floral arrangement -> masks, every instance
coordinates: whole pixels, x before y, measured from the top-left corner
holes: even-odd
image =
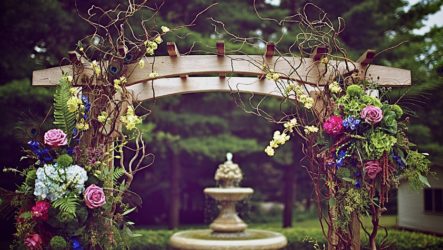
[[[426,176],[429,172],[429,166],[430,162],[427,158],[427,154],[418,152],[415,145],[407,139],[407,128],[408,120],[405,116],[402,108],[398,105],[382,101],[379,97],[368,93],[379,93],[365,83],[348,85],[344,92],[341,86],[345,83],[334,81],[327,86],[324,104],[328,110],[323,117],[318,117],[317,124],[308,125],[304,116],[294,117],[283,123],[284,127],[283,131],[276,131],[265,151],[269,156],[273,156],[276,149],[290,139],[290,133],[298,133],[300,137],[305,139],[309,149],[308,154],[316,165],[312,167],[318,170],[309,173],[318,175],[315,180],[320,181],[324,186],[316,186],[316,192],[326,193],[326,198],[330,220],[326,220],[330,231],[341,236],[332,244],[350,244],[352,237],[349,230],[353,219],[359,220],[359,216],[366,214],[372,216],[373,230],[369,235],[371,245],[375,246],[379,217],[386,210],[385,205],[388,201],[390,189],[397,187],[402,179],[406,179],[415,189],[429,186]],[[293,84],[289,84],[285,93],[298,94]],[[304,109],[312,109],[310,105]],[[300,125],[297,120],[303,121]]]
[[[124,30],[108,32],[106,38],[94,34],[78,42],[75,59],[71,59],[72,73],[64,72],[54,93],[53,120],[54,127],[41,134],[35,132],[24,151],[25,155],[22,159],[29,162],[29,167],[23,170],[10,168],[5,170],[23,175],[24,180],[14,194],[11,205],[17,208],[16,219],[16,239],[10,248],[17,249],[122,249],[127,248],[130,238],[138,235],[132,233],[131,228],[134,223],[126,220],[126,216],[141,205],[141,198],[129,190],[135,174],[151,165],[154,157],[145,150],[142,133],[138,127],[142,122],[143,117],[134,105],[132,95],[127,89],[128,67],[144,67],[145,56],[152,56],[162,41],[161,36],[170,31],[168,27],[162,26],[160,31],[153,31],[152,28],[143,27],[145,39],[138,39],[128,44],[129,48],[121,44],[125,35]],[[114,10],[119,18],[127,19],[140,9],[146,7],[146,1],[140,4],[131,4],[126,11]],[[98,30],[103,24],[94,21],[94,13],[86,20]],[[156,72],[151,72],[148,77],[157,77]]]

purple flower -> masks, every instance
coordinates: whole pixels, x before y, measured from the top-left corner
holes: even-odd
[[[106,200],[105,195],[102,188],[97,186],[93,184],[89,185],[84,192],[84,199],[85,203],[88,208],[93,209],[98,208],[102,206],[106,203]]]
[[[367,176],[371,179],[375,179],[378,174],[379,173],[383,170],[382,169],[380,165],[379,161],[373,160],[369,161],[368,160],[365,164],[365,168],[366,176]]]
[[[67,136],[62,130],[58,129],[51,129],[46,132],[44,136],[44,143],[52,147],[58,147],[62,146],[67,145]]]
[[[383,113],[381,109],[375,106],[369,105],[362,110],[360,114],[362,119],[365,119],[366,122],[373,125],[379,122],[383,119]]]

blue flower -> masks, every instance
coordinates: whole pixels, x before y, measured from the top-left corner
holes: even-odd
[[[350,116],[343,120],[342,125],[346,128],[351,130],[355,130],[359,124],[360,124],[361,120],[353,117],[354,116]]]
[[[82,94],[81,99],[85,107],[85,112],[88,113],[90,109],[91,105],[89,101],[87,96],[83,95]]]
[[[36,151],[38,150],[40,145],[38,141],[32,140],[28,142],[28,144],[31,148],[31,149],[35,154],[35,150]]]
[[[83,250],[83,248],[80,243],[77,239],[72,239],[72,249],[75,250]]]
[[[344,164],[344,158],[340,158],[336,160],[336,167],[339,168],[343,166]]]
[[[392,157],[400,168],[400,169],[404,169],[406,165],[405,164],[401,157],[396,155],[392,155]]]
[[[72,147],[68,147],[67,150],[67,154],[71,155],[71,157],[74,153],[74,148]]]
[[[360,189],[361,187],[361,185],[359,181],[357,179],[354,185],[355,185],[355,188]]]
[[[339,168],[343,166],[344,164],[344,159],[345,159],[347,155],[346,156],[347,152],[346,151],[342,149],[343,150],[339,150],[338,154],[337,152],[336,161],[336,167]]]

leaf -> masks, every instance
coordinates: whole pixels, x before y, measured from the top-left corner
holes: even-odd
[[[113,181],[115,182],[121,177],[125,174],[125,170],[122,168],[116,168],[115,170],[114,168],[113,177]]]
[[[53,207],[58,209],[60,214],[71,218],[76,217],[77,206],[79,205],[77,197],[71,195],[60,199],[56,200],[52,203]]]
[[[136,209],[136,207],[132,207],[134,208],[129,209],[125,211],[124,211],[122,215],[124,216],[132,212]]]
[[[75,112],[69,112],[67,102],[71,96],[70,91],[70,85],[66,77],[62,77],[62,78],[59,82],[59,84],[56,89],[54,96],[54,125],[58,128],[64,131],[68,136],[68,138],[71,138],[72,133],[75,127],[76,120],[76,116]]]
[[[355,180],[350,178],[344,177],[341,179],[347,182],[351,182],[349,183],[355,184]]]
[[[430,188],[431,186],[427,178],[428,177],[422,176],[424,175],[419,174],[419,180],[425,185]]]

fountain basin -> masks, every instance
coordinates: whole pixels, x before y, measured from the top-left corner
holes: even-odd
[[[170,246],[178,250],[235,250],[268,250],[281,249],[287,245],[287,240],[282,234],[264,230],[260,230],[250,229],[240,233],[214,233],[210,230],[206,229],[207,230],[189,230],[175,233],[170,239]]]
[[[229,187],[227,188],[206,188],[204,189],[204,193],[210,196],[216,200],[219,201],[240,201],[244,199],[253,193],[253,189],[251,188]]]

